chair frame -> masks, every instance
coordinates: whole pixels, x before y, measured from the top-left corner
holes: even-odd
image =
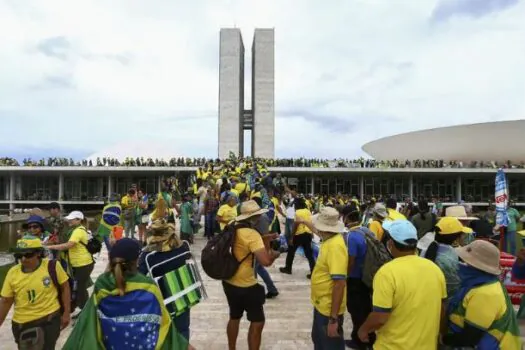
[[[191,249],[189,242],[183,240],[183,244],[186,244],[189,250],[176,256],[151,266],[148,261],[148,258],[159,252],[155,251],[146,254],[145,261],[149,276],[154,279],[155,283],[160,287],[158,281],[164,276],[153,277],[153,271],[155,268],[167,263],[173,260],[187,256],[185,265],[188,265],[190,271],[194,276],[196,281],[193,285],[190,286],[170,297],[164,300],[164,305],[170,304],[180,298],[192,291],[198,289],[200,290],[202,298],[201,300],[209,299],[197,264],[197,263]],[[188,260],[192,262],[188,264]]]

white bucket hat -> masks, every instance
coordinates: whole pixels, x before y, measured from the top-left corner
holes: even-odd
[[[336,209],[330,207],[326,207],[321,209],[319,214],[313,217],[313,224],[316,229],[321,232],[325,232],[340,233],[344,232],[345,227],[343,222],[339,220],[340,214]]]
[[[260,215],[264,214],[268,212],[268,209],[261,209],[259,205],[254,200],[250,200],[243,203],[242,204],[240,209],[240,213],[241,214],[236,217],[235,221],[242,221],[254,216]]]
[[[475,217],[471,217],[467,216],[466,210],[464,206],[459,205],[457,206],[446,207],[445,216],[450,217],[455,217],[459,219],[460,220],[471,220],[469,221],[475,220],[479,220],[479,218]]]
[[[463,247],[457,248],[455,249],[459,257],[466,263],[477,269],[493,275],[500,275],[501,272],[500,267],[500,253],[497,247],[493,245],[493,244],[483,240],[477,240]]]

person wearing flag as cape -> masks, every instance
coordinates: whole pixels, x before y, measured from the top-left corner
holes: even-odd
[[[120,224],[121,218],[122,209],[120,205],[120,201],[117,195],[114,194],[109,197],[109,201],[107,205],[103,208],[99,226],[96,235],[101,238],[102,238],[109,253],[110,249],[111,251],[110,236],[113,231],[113,228]]]
[[[163,297],[158,287],[152,279],[138,272],[138,260],[140,252],[140,244],[133,239],[123,238],[115,243],[110,253],[109,271],[104,273],[97,279],[92,296],[81,314],[79,319],[62,350],[136,349],[185,350],[194,350],[188,342],[176,329],[163,302]]]

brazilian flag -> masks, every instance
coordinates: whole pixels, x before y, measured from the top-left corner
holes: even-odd
[[[102,216],[99,223],[99,227],[97,233],[98,236],[103,237],[108,237],[111,233],[114,227],[120,224],[120,222],[122,211],[120,204],[110,203],[104,207],[102,212]]]
[[[72,332],[63,348],[65,350],[145,349],[168,350],[168,349],[185,350],[189,347],[187,340],[178,333],[163,302],[163,298],[159,289],[152,279],[139,273],[126,276],[126,287],[124,295],[120,297],[113,274],[105,273],[96,280],[93,294],[83,310]]]

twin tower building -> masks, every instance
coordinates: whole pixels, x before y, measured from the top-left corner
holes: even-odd
[[[220,31],[219,95],[219,133],[218,156],[222,159],[227,158],[232,151],[235,155],[244,156],[244,130],[251,130],[251,157],[274,158],[274,137],[275,123],[274,92],[275,88],[274,77],[274,29],[255,29],[252,47],[251,64],[251,106],[245,106],[245,78],[245,51],[240,29],[234,28],[225,28]]]

